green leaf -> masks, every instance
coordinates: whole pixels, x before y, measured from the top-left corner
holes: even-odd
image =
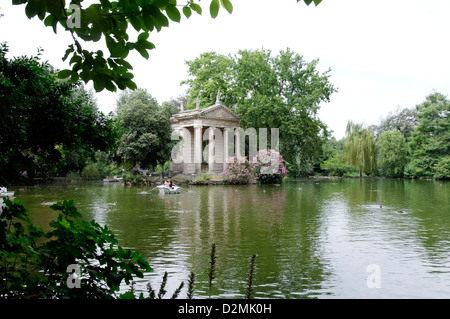
[[[149,37],[149,33],[147,32],[141,32],[143,33],[139,34],[138,39],[138,41],[144,41]]]
[[[155,45],[152,43],[148,41],[142,41],[141,44],[142,42],[142,47],[143,47],[148,50],[151,50],[155,48]]]
[[[154,24],[158,32],[160,31],[162,27],[168,27],[169,25],[169,21],[167,17],[159,11],[153,13],[152,15],[152,19],[153,17]]]
[[[58,20],[53,17],[52,15],[48,15],[44,21],[44,24],[47,26],[52,26],[54,33],[56,33],[57,23],[58,25]]]
[[[71,59],[70,58],[69,64],[78,63],[78,62],[82,62],[82,60],[81,56],[80,56],[75,53]]]
[[[116,63],[121,65],[128,69],[133,69],[132,65],[125,60],[123,59],[115,59],[115,61]]]
[[[52,15],[48,15],[44,21],[44,25],[47,26],[52,26],[54,18]]]
[[[219,0],[212,0],[210,6],[210,13],[212,18],[216,18],[218,16],[219,8],[220,10],[220,5]]]
[[[190,8],[196,12],[197,14],[201,15],[202,13],[202,9],[198,4],[192,3],[190,4]]]
[[[99,10],[98,5],[94,4],[90,6],[84,11],[88,19],[93,23],[99,23],[100,20],[98,19],[100,18],[99,14]]]
[[[122,77],[123,79],[130,80],[135,77],[134,76],[132,73],[128,73],[128,72],[122,75]]]
[[[220,1],[222,5],[222,7],[223,7],[231,14],[233,10],[233,7],[230,1],[228,0],[220,0]]]
[[[140,47],[136,47],[136,49],[141,55],[142,56],[146,59],[150,58],[149,57],[149,54],[146,49],[142,46],[138,46]]]
[[[166,6],[165,10],[168,16],[171,20],[176,22],[180,22],[181,18],[181,15],[179,11],[176,7],[176,6],[171,4]]]
[[[140,31],[141,29],[141,19],[138,17],[133,15],[129,17],[129,21],[136,31]]]
[[[61,220],[59,222],[63,227],[68,228],[70,227],[70,224],[64,216],[62,216]]]
[[[131,80],[125,80],[124,82],[127,87],[132,90],[136,90],[137,88],[137,87],[136,83]]]
[[[71,76],[72,72],[71,70],[66,69],[64,70],[59,71],[57,77],[58,75],[58,78],[62,79],[69,78],[67,77]]]
[[[72,73],[71,78],[71,82],[74,83],[78,81],[79,77],[78,73]]]
[[[95,91],[98,92],[102,91],[105,87],[105,79],[100,75],[99,75],[94,79],[93,83]]]
[[[45,0],[35,0],[33,1],[29,1],[27,4],[25,8],[25,12],[28,18],[30,19],[36,15],[37,15],[41,14],[45,12],[46,6]]]
[[[314,3],[316,6],[320,4],[322,1],[322,0],[304,0],[304,2],[308,5],[309,5],[314,1]],[[297,2],[299,2],[302,0],[297,0]]]
[[[183,6],[183,14],[187,17],[185,18],[189,18],[192,14],[192,12],[191,8],[185,6],[184,8]]]
[[[116,92],[116,88],[117,90],[116,86],[110,81],[109,80],[105,81],[105,87],[108,91],[112,92]]]
[[[162,8],[168,5],[170,1],[168,0],[156,0],[152,2],[152,4],[157,6],[158,7]]]
[[[124,293],[123,292],[120,296],[119,294],[119,299],[136,299],[136,298],[133,292],[129,291]]]
[[[48,12],[50,12],[53,16],[58,17],[60,16],[63,11],[64,6],[65,2],[64,0],[60,1],[48,0],[46,2]]]
[[[118,43],[113,40],[110,36],[107,36],[106,38],[105,36],[106,44],[110,53],[111,57],[122,57],[124,54],[126,50],[125,48]]]
[[[151,15],[147,14],[143,14],[143,22],[148,31],[153,31],[155,24],[155,23]]]

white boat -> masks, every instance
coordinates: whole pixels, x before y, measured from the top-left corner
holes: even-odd
[[[180,193],[181,191],[181,187],[177,186],[170,187],[168,186],[162,185],[157,186],[157,187],[161,193],[171,194]]]
[[[107,178],[103,179],[103,182],[119,182],[123,179],[122,178],[118,178],[115,176],[112,178]]]
[[[14,191],[8,191],[6,187],[0,187],[0,197],[13,197],[14,195]]]
[[[13,197],[14,195],[14,191],[8,191],[6,192],[2,192],[0,193],[0,197]]]

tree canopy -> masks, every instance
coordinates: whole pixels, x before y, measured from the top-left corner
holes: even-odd
[[[60,169],[66,155],[81,145],[88,150],[105,150],[113,148],[119,133],[114,119],[100,112],[94,102],[80,85],[57,79],[55,71],[49,63],[40,61],[40,55],[29,57],[23,56],[10,59],[5,56],[9,50],[5,42],[0,46],[0,112],[2,116],[0,128],[0,184],[7,184],[18,180],[21,172],[27,172],[28,176],[32,178],[37,174],[45,175],[49,172],[54,173]]]
[[[450,161],[450,102],[447,96],[437,92],[434,92],[427,96],[424,102],[416,106],[419,121],[412,135],[410,144],[411,160],[409,166],[410,174],[419,177],[434,177],[437,168],[441,169],[450,169],[449,165]],[[450,179],[450,174],[445,177]]]
[[[287,49],[274,56],[270,51],[262,50],[243,50],[234,55],[225,56],[212,52],[203,53],[197,58],[191,61],[187,61],[189,78],[181,83],[188,84],[189,103],[186,108],[193,108],[195,104],[194,100],[198,98],[201,102],[200,107],[206,107],[214,104],[218,90],[221,94],[221,101],[233,109],[239,117],[241,125],[245,128],[279,128],[280,144],[280,150],[291,174],[301,175],[312,171],[313,165],[321,151],[321,146],[328,133],[326,125],[316,116],[322,102],[328,102],[332,93],[336,91],[329,79],[329,70],[322,73],[317,70],[318,60],[305,61],[301,55]]]
[[[360,173],[361,178],[363,172],[376,173],[377,169],[377,153],[374,135],[373,134],[370,129],[366,128],[361,124],[357,124],[349,121],[347,125],[346,134],[346,138],[343,150],[344,158],[356,168]]]
[[[418,122],[417,111],[415,108],[402,108],[398,107],[395,111],[390,112],[386,117],[382,118],[378,125],[374,125],[373,130],[377,138],[380,136],[382,132],[386,131],[397,130],[401,132],[407,141],[408,141]]]
[[[388,177],[402,177],[404,173],[404,168],[408,161],[408,147],[404,136],[401,131],[397,130],[391,130],[382,132],[378,140],[379,157],[378,164],[382,171],[382,173]]]
[[[174,107],[167,103],[160,106],[155,98],[153,98],[146,90],[140,89],[133,91],[124,91],[119,97],[117,104],[117,115],[122,127],[124,131],[119,143],[116,153],[120,161],[134,166],[138,164],[142,167],[156,166],[158,164],[162,164],[169,159],[172,146],[171,134],[170,117],[175,111]]]
[[[56,34],[58,26],[71,33],[74,43],[69,46],[63,58],[65,60],[69,58],[70,69],[61,70],[58,75],[62,78],[70,78],[75,83],[79,78],[86,83],[93,80],[95,91],[101,91],[105,88],[110,91],[122,90],[127,88],[136,90],[137,86],[133,81],[132,66],[127,60],[128,54],[132,51],[136,51],[146,59],[150,58],[148,51],[154,49],[155,45],[148,40],[150,32],[158,32],[163,28],[169,26],[170,21],[180,23],[182,15],[188,19],[193,13],[202,14],[204,5],[200,5],[200,0],[187,0],[183,1],[171,0],[155,0],[151,1],[135,0],[121,0],[117,1],[103,0],[92,1],[78,0],[66,1],[32,0],[11,0],[14,5],[25,5],[25,13],[28,18],[38,17],[45,25],[53,28]],[[212,18],[217,17],[221,7],[231,14],[233,10],[233,6],[230,0],[210,0],[209,11]],[[103,40],[108,48],[108,54],[100,49],[96,51],[90,51],[82,47],[82,42],[97,42]],[[317,6],[323,0],[302,0],[306,5],[313,3]],[[129,25],[131,25],[135,31],[130,30]],[[137,38],[133,37],[134,33],[137,33]]]

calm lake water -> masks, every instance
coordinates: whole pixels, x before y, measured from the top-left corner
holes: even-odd
[[[36,224],[44,228],[56,214],[48,207],[51,203],[65,199],[72,199],[81,213],[87,218],[108,226],[117,235],[121,246],[140,251],[147,259],[154,270],[137,281],[136,289],[147,295],[146,285],[149,281],[157,291],[165,271],[169,273],[166,298],[170,297],[181,281],[186,281],[191,270],[197,274],[195,298],[207,298],[211,294],[217,298],[243,298],[250,255],[257,253],[254,298],[450,298],[450,183],[441,181],[417,181],[389,179],[348,179],[286,181],[282,185],[214,186],[185,186],[181,194],[163,195],[150,187],[126,187],[118,183],[68,183],[30,188],[15,188],[17,198],[24,202]],[[217,248],[217,266],[216,279],[210,292],[207,277],[210,249],[214,242]],[[186,287],[179,297],[186,297]]]

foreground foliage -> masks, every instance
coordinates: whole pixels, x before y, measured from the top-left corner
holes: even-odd
[[[11,0],[14,5],[25,5],[25,13],[28,18],[38,17],[47,26],[52,27],[56,34],[58,26],[71,33],[74,43],[70,45],[65,54],[64,61],[70,57],[69,63],[72,69],[63,70],[58,74],[62,78],[69,78],[75,82],[80,79],[86,83],[93,80],[95,91],[101,91],[105,89],[112,91],[138,88],[133,81],[132,66],[127,60],[128,55],[134,51],[139,53],[145,60],[149,58],[149,51],[155,48],[154,44],[148,40],[150,33],[169,26],[169,21],[180,23],[182,14],[188,19],[193,13],[202,14],[204,5],[200,5],[200,0],[188,0],[184,1],[170,0],[146,1],[115,1],[105,0],[89,1],[79,0],[75,1],[21,0]],[[230,0],[210,0],[209,9],[212,18],[216,18],[222,6],[229,14],[234,10]],[[100,44],[93,52],[82,47],[82,42],[98,42],[103,40],[109,52],[103,52]],[[303,0],[308,5],[314,2],[317,6],[322,0]],[[137,39],[129,36],[134,34],[129,29],[130,24],[138,34]]]
[[[81,215],[77,210],[72,201],[59,202],[50,207],[58,213],[57,218],[49,223],[50,230],[46,232],[32,224],[28,212],[22,203],[17,200],[13,202],[6,198],[5,205],[0,215],[0,283],[0,298],[114,298],[122,282],[130,283],[134,276],[143,277],[143,271],[151,271],[150,267],[146,260],[137,252],[121,248],[118,244],[116,237],[106,226],[102,227],[94,221],[89,222],[81,220]],[[80,267],[82,283],[78,288],[74,283],[77,279],[69,269],[74,266]]]

